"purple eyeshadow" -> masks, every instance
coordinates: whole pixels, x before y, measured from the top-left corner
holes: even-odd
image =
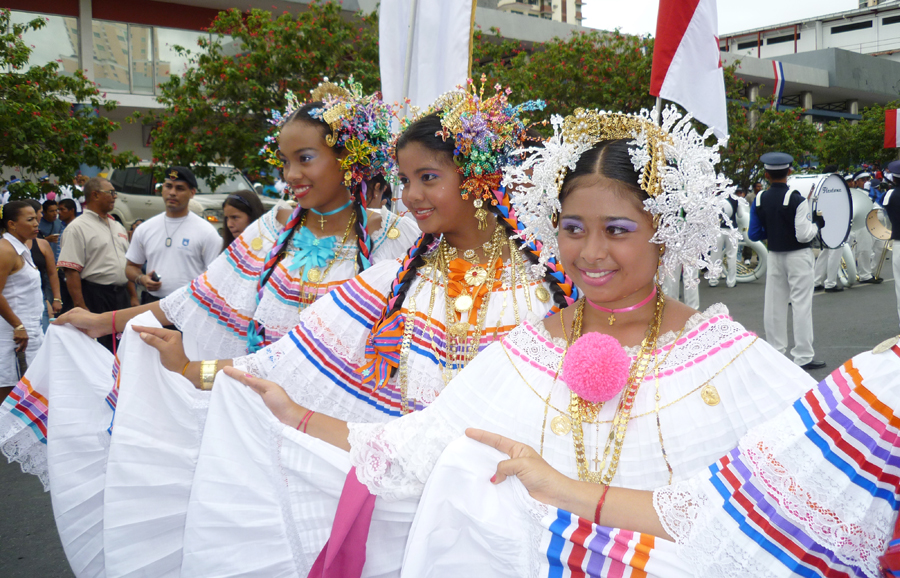
[[[564,229],[570,227],[574,227],[583,228],[583,225],[581,221],[576,219],[570,218],[564,218],[560,221],[559,228]]]
[[[623,229],[629,232],[634,232],[638,228],[637,223],[627,219],[616,219],[607,222],[607,227],[614,227]]]

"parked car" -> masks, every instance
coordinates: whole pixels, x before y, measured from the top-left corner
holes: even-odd
[[[127,228],[137,219],[146,220],[165,211],[165,204],[160,192],[161,182],[156,180],[150,163],[113,170],[108,179],[118,193],[116,203],[111,215],[119,221]],[[226,181],[213,192],[206,179],[197,177],[197,192],[189,208],[219,229],[224,228],[223,202],[229,194],[241,190],[255,191],[254,185],[242,174],[233,167],[222,165],[214,165],[215,173],[228,175]],[[266,209],[270,209],[277,203],[276,199],[260,196],[261,201]]]

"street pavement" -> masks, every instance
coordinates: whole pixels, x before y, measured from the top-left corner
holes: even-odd
[[[0,576],[6,578],[73,577],[67,563],[54,524],[49,494],[43,492],[41,483],[33,476],[23,474],[17,464],[1,463],[0,468],[0,485],[5,513],[0,522]],[[839,293],[818,293],[814,296],[813,309],[816,358],[827,362],[826,369],[810,372],[815,379],[822,379],[842,363],[856,354],[869,350],[882,341],[900,333],[891,267],[889,259],[882,268],[885,282],[879,285],[856,285]],[[732,316],[750,330],[764,338],[763,313],[764,280],[739,284],[734,288],[727,288],[724,283],[711,289],[703,279],[700,289],[701,310],[717,302],[726,303]]]

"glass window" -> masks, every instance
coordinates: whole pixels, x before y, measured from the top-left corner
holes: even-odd
[[[156,83],[160,84],[167,81],[171,75],[181,75],[188,69],[188,57],[178,54],[174,47],[181,46],[195,53],[198,49],[197,40],[202,36],[207,36],[202,32],[163,28],[153,28],[153,50],[156,67]]]
[[[128,24],[105,21],[94,20],[92,24],[94,36],[94,79],[98,86],[106,90],[126,92],[130,91],[130,76],[128,62],[128,43],[119,39],[127,37]]]
[[[56,61],[59,65],[60,73],[71,76],[80,67],[77,19],[73,18],[16,11],[11,11],[11,23],[22,24],[29,22],[39,17],[47,19],[46,26],[36,31],[29,31],[23,37],[24,42],[29,46],[33,46],[29,61],[29,66],[39,66]]]
[[[127,170],[123,192],[133,194],[139,194],[144,195],[148,194],[152,180],[152,175],[149,169],[135,168],[128,168]]]
[[[230,193],[242,190],[253,190],[252,185],[243,174],[231,167],[215,167],[215,171],[217,175],[226,175],[227,178],[223,184],[219,185],[214,192],[205,178],[198,177],[197,194],[220,193]]]
[[[130,43],[132,58],[132,92],[142,94],[153,94],[154,90],[153,73],[153,63],[148,57],[146,47],[148,40],[151,36],[152,32],[152,28],[143,26],[130,25]]]

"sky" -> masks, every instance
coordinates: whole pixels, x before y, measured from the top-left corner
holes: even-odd
[[[719,24],[719,35],[783,23],[789,21],[814,17],[859,8],[859,0],[718,0],[717,5]],[[585,17],[583,24],[591,27],[609,30],[619,28],[625,33],[641,35],[647,34],[655,35],[658,0],[586,0],[582,10]]]

